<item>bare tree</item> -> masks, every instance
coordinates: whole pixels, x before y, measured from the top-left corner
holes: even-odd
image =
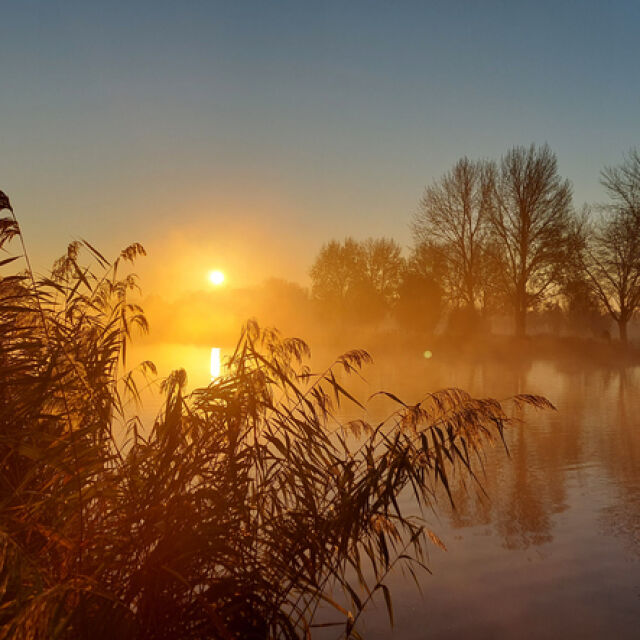
[[[433,246],[422,243],[415,246],[405,264],[394,309],[396,318],[404,329],[432,334],[441,317],[443,309],[443,275],[444,266],[441,262],[439,253],[432,250]]]
[[[346,238],[343,243],[333,240],[323,245],[310,270],[312,285],[311,291],[313,298],[329,305],[344,305],[358,280],[363,277],[364,265],[364,259],[363,250],[359,243],[352,238]]]
[[[640,154],[633,148],[620,166],[604,168],[600,180],[610,196],[611,202],[600,206],[600,217],[592,227],[585,247],[583,265],[593,292],[618,326],[621,341],[626,344],[628,323],[640,306]]]
[[[602,215],[594,226],[587,243],[584,266],[593,292],[604,307],[617,324],[621,341],[627,343],[627,324],[640,306],[640,236],[634,219],[617,212]]]
[[[513,309],[516,335],[524,335],[526,331],[526,311],[544,298],[558,281],[572,249],[573,237],[572,195],[570,183],[559,176],[556,157],[547,145],[539,147],[532,145],[528,147],[514,147],[503,157],[497,173],[490,212],[490,219],[494,241],[493,257],[498,266],[496,286]]]
[[[567,263],[560,289],[568,326],[574,331],[601,336],[608,336],[609,319],[585,267],[586,265],[587,247],[593,236],[593,226],[591,214],[589,207],[585,206],[580,214],[574,216],[574,239],[573,250]]]
[[[396,241],[388,238],[369,238],[362,243],[364,258],[365,275],[373,289],[378,292],[387,304],[391,304],[396,297],[404,266],[404,260],[401,254],[401,248]]]
[[[412,227],[416,244],[430,245],[440,253],[446,266],[446,278],[445,287],[454,306],[462,305],[473,308],[480,301],[486,243],[488,232],[488,212],[494,172],[494,164],[483,161],[472,161],[464,157],[439,179],[426,189],[412,223]]]
[[[361,243],[348,237],[343,243],[333,240],[322,247],[311,268],[310,272],[312,283],[312,297],[325,308],[339,315],[345,315],[357,320],[379,320],[390,308],[397,295],[402,276],[404,261],[401,255],[401,248],[395,241],[383,238],[377,239],[368,239]]]
[[[620,165],[613,167],[606,167],[601,174],[601,182],[607,191],[612,202],[604,208],[616,210],[620,213],[640,219],[640,153],[637,148],[632,148]]]

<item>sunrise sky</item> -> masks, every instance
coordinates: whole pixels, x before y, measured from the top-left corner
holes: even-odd
[[[0,188],[10,195],[38,267],[46,267],[71,239],[83,237],[110,253],[131,241],[142,241],[151,255],[140,268],[146,289],[168,292],[205,287],[210,269],[223,269],[230,285],[244,286],[274,275],[304,282],[312,258],[324,241],[345,236],[392,236],[405,245],[411,241],[407,222],[425,185],[451,166],[459,156],[496,157],[515,144],[549,143],[558,156],[560,172],[573,182],[576,205],[603,198],[597,175],[604,164],[618,163],[630,146],[640,143],[639,1],[601,2],[234,2],[24,2],[2,3],[0,50]]]

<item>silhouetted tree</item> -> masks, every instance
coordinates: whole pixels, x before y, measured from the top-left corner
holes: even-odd
[[[376,292],[384,299],[385,303],[390,304],[396,298],[404,266],[404,260],[401,255],[401,248],[396,241],[386,238],[373,239],[369,238],[362,243],[364,255],[365,277]]]
[[[584,268],[593,293],[617,324],[621,341],[627,343],[627,325],[640,305],[640,237],[637,218],[619,210],[610,209],[601,211],[601,215],[592,228],[584,254]]]
[[[312,285],[312,297],[327,304],[343,306],[356,282],[363,277],[364,267],[364,259],[362,247],[352,238],[346,238],[343,243],[333,240],[323,245],[310,270]]]
[[[563,295],[568,325],[570,329],[579,333],[590,333],[598,336],[607,335],[608,318],[602,314],[600,303],[586,275],[577,274],[563,283]]]
[[[474,307],[477,303],[481,303],[487,238],[489,230],[488,223],[489,206],[495,169],[492,163],[481,161],[475,162],[463,157],[450,170],[426,189],[412,223],[412,227],[416,243],[430,245],[441,253],[443,262],[446,266],[446,285],[448,296],[454,306]]]
[[[448,284],[446,259],[440,248],[431,243],[423,242],[414,246],[407,260],[396,305],[396,316],[400,323],[409,328],[417,331],[432,332],[441,318],[447,307],[446,301]]]
[[[432,278],[438,282],[444,291],[447,268],[445,257],[438,247],[430,243],[422,242],[414,246],[407,262],[407,268],[417,273],[422,276]]]
[[[590,279],[594,286],[594,291],[608,312],[618,324],[621,340],[627,343],[627,325],[640,305],[640,154],[637,148],[633,148],[619,166],[607,167],[601,173],[601,182],[609,195],[611,202],[600,207],[601,217],[592,236],[588,261]]]
[[[601,181],[611,199],[611,203],[604,208],[640,220],[640,153],[637,148],[632,148],[620,165],[613,167],[606,167],[601,174]]]
[[[358,242],[348,237],[343,243],[333,240],[323,246],[310,271],[312,283],[312,297],[326,308],[345,317],[350,316],[359,321],[370,320],[379,320],[389,308],[397,296],[404,263],[399,245],[395,241],[387,239],[369,239],[363,242]]]
[[[573,232],[570,183],[558,175],[556,158],[547,145],[540,147],[532,145],[528,148],[515,146],[502,158],[496,178],[489,218],[494,238],[493,257],[498,267],[496,285],[513,309],[516,335],[524,335],[526,331],[526,312],[543,298],[560,279],[562,268],[568,261],[573,241]]]
[[[402,326],[410,330],[431,333],[435,330],[437,324],[441,317],[443,304],[442,300],[443,294],[439,282],[431,275],[421,273],[416,269],[409,267],[404,271],[398,291],[398,297],[395,309],[397,319]]]
[[[591,294],[618,325],[620,339],[627,343],[627,325],[640,305],[640,156],[637,149],[632,149],[619,166],[605,168],[601,174],[601,181],[611,201],[599,206],[597,220],[586,227],[584,245],[580,254],[580,265]]]

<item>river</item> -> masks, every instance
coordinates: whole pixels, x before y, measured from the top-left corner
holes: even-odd
[[[428,391],[457,385],[477,396],[503,399],[520,392],[543,394],[555,404],[557,412],[527,410],[524,421],[514,423],[506,433],[508,456],[502,447],[488,449],[482,483],[489,498],[474,490],[455,489],[455,511],[442,499],[437,514],[425,514],[429,525],[446,544],[447,552],[432,546],[428,563],[433,575],[420,574],[421,595],[412,580],[398,572],[389,579],[395,609],[395,626],[390,628],[383,601],[374,604],[359,621],[358,628],[365,638],[628,638],[637,638],[640,631],[640,367],[614,368],[561,365],[549,361],[464,363],[440,361],[437,353],[427,360],[421,348],[414,353],[386,354],[364,373],[368,383],[355,383],[361,398],[378,389],[390,390],[409,402],[416,402]],[[177,354],[175,345],[155,351],[161,361],[184,362],[194,385],[207,383],[210,349],[190,347]]]

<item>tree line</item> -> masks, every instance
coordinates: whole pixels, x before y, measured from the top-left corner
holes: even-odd
[[[506,313],[512,315],[515,335],[525,336],[529,311],[555,308],[583,321],[588,315],[608,315],[617,325],[621,341],[627,342],[628,324],[640,306],[640,151],[632,149],[619,165],[602,169],[600,180],[608,199],[605,203],[575,209],[571,183],[559,174],[556,157],[548,145],[514,146],[497,161],[461,158],[447,172],[427,186],[410,223],[413,241],[408,257],[403,257],[400,245],[392,239],[330,241],[322,247],[311,268],[312,298],[344,322],[378,321],[392,314],[399,323],[424,331],[433,331],[445,310],[451,318],[479,319]]]

